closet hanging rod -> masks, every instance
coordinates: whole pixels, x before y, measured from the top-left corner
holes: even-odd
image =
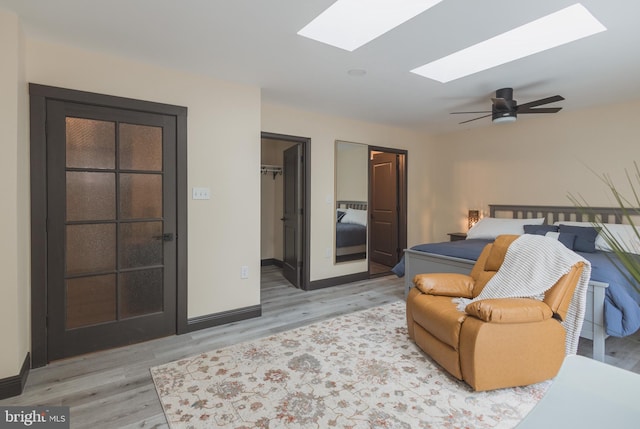
[[[277,174],[282,175],[283,171],[281,166],[273,165],[268,165],[264,164],[262,165],[261,166],[261,173],[266,175],[268,173],[273,173],[273,178],[275,179]]]

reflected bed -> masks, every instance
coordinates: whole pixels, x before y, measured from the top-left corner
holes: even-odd
[[[336,226],[336,262],[364,259],[366,258],[367,244],[367,202],[359,201],[337,201]]]

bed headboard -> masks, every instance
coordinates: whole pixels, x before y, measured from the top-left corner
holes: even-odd
[[[335,203],[337,203],[337,208],[348,208],[360,210],[367,210],[368,205],[367,201],[353,201],[339,200]]]
[[[545,217],[545,224],[552,224],[558,221],[581,221],[586,222],[595,221],[605,223],[614,223],[618,224],[623,223],[623,212],[621,208],[617,207],[599,207],[579,208],[572,206],[546,206],[524,205],[489,205],[491,217],[514,218],[522,218],[524,219]]]

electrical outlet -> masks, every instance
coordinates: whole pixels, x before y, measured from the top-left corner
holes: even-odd
[[[325,257],[326,259],[330,259],[331,257],[331,248],[327,247],[325,250]]]
[[[249,267],[247,266],[241,266],[240,275],[241,279],[248,279],[249,277]]]
[[[210,190],[209,188],[197,187],[193,187],[192,192],[192,199],[195,200],[209,200],[210,198]]]

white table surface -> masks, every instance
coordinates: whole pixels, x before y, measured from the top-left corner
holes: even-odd
[[[539,402],[517,427],[517,429],[546,429],[557,428],[604,429],[609,428],[622,429],[631,428],[636,429],[640,428],[640,374],[628,371],[581,356],[573,355],[567,357],[544,397]]]

